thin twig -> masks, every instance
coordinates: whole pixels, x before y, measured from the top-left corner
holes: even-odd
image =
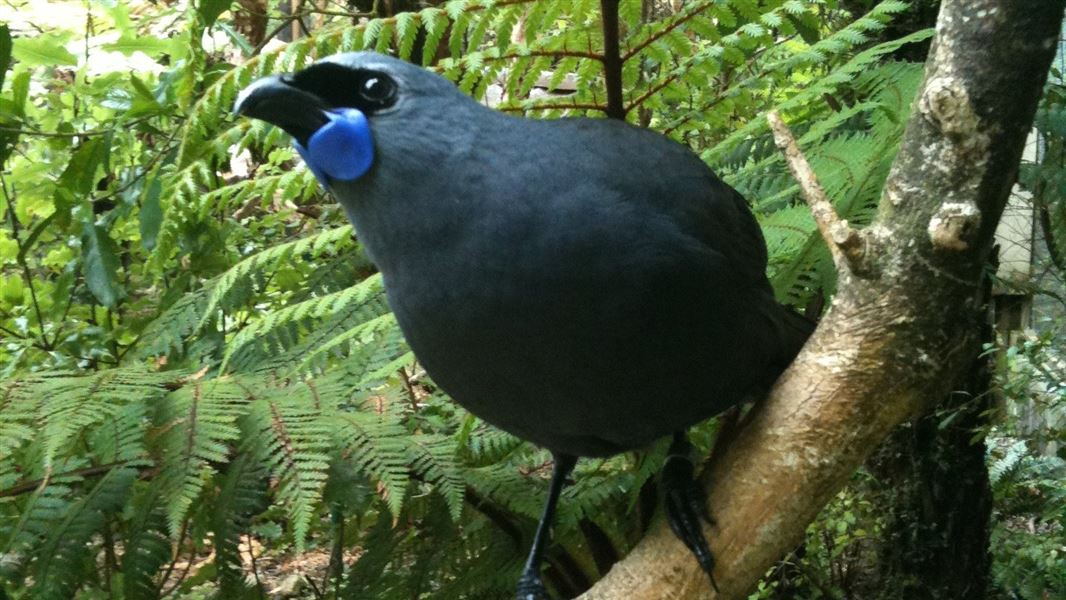
[[[328,591],[331,577],[334,583],[334,596],[339,598],[339,589],[344,567],[343,558],[343,545],[345,533],[345,518],[343,513],[335,504],[330,510],[331,514],[333,543],[331,549],[329,562],[323,577],[321,587],[323,591]]]
[[[253,543],[253,539],[249,533],[246,533],[245,536],[250,563],[253,574],[256,584],[257,591],[260,598],[264,598],[264,589],[260,578]]]
[[[9,194],[6,179],[0,172],[0,189],[7,203],[12,232],[12,239],[16,242],[17,250],[17,261],[23,272],[26,284],[29,289],[32,303],[38,323],[38,327],[41,333],[40,342],[44,350],[49,351],[53,349],[49,343],[44,331],[45,323],[42,312],[39,305],[35,287],[33,275],[25,258],[25,253],[19,231],[19,227],[14,200],[14,189]]]
[[[325,596],[322,590],[320,590],[318,586],[310,575],[305,573],[303,574],[304,578],[309,584],[316,599],[317,600],[322,600]]]
[[[26,339],[26,336],[5,327],[0,326],[0,331],[12,337],[19,339]]]
[[[61,477],[77,477],[79,478],[105,474],[114,469],[127,465],[131,461],[121,461],[117,462],[74,470],[57,474],[50,474],[48,477],[37,480],[21,483],[5,489],[0,490],[0,498],[17,496],[29,492],[33,491],[46,484],[50,478]]]
[[[658,83],[647,90],[630,103],[625,109],[626,114],[638,107],[650,97],[678,79],[680,77],[680,73],[675,73],[670,75]]]
[[[847,221],[840,218],[817,179],[813,170],[799,148],[795,138],[777,111],[771,111],[767,116],[776,144],[782,151],[793,175],[798,182],[820,232],[827,244],[838,270],[846,268],[852,271],[858,271],[865,252],[864,241],[859,232],[848,225]]]
[[[302,14],[309,15],[318,15],[333,16],[356,19],[363,18],[372,18],[374,15],[370,12],[349,12],[338,10],[333,10],[313,8],[305,8]]]
[[[290,15],[285,18],[272,30],[264,36],[264,37],[251,52],[250,56],[256,56],[264,49],[267,44],[300,17],[297,15]]]
[[[188,532],[189,520],[188,515],[183,521],[176,544],[175,544],[172,558],[160,579],[160,587],[159,597],[164,597],[168,596],[176,590],[187,574],[188,569],[196,555],[189,556],[188,564],[186,570],[172,586],[169,590],[163,591],[162,586],[166,584],[172,573],[181,554],[181,547],[184,543]]]
[[[120,127],[116,127],[83,131],[64,132],[52,131],[44,131],[6,126],[0,126],[0,132],[13,133],[21,135],[43,137],[67,138],[76,137],[92,137],[110,134],[119,131],[128,129],[132,126],[148,120],[157,115],[146,115],[131,120],[125,123]]]
[[[1066,271],[1066,259],[1056,239],[1048,202],[1044,199],[1042,190],[1045,186],[1041,185],[1037,196],[1041,201],[1037,209],[1038,219],[1050,260],[1060,271]]]
[[[604,76],[607,98],[606,115],[611,118],[625,120],[626,112],[624,103],[622,79],[622,68],[623,60],[620,55],[619,40],[619,0],[601,0],[601,13],[604,47],[603,58]]]

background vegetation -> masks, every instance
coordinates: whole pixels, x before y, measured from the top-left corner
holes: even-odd
[[[404,2],[296,3],[287,14],[264,2],[205,0],[198,3],[146,4],[99,1],[63,5],[79,18],[56,13],[0,27],[0,218],[0,598],[317,597],[370,598],[510,598],[547,486],[547,454],[483,424],[448,401],[413,361],[384,302],[381,285],[338,209],[303,167],[282,131],[229,114],[238,90],[263,74],[293,70],[334,52],[371,48],[425,64],[503,110],[541,119],[608,111],[599,3],[594,0],[455,0],[407,6]],[[772,281],[780,299],[816,316],[835,287],[830,258],[770,137],[763,114],[775,107],[789,120],[841,216],[861,226],[871,218],[921,75],[920,56],[930,2],[814,0],[623,1],[620,5],[623,103],[627,119],[683,141],[750,200],[768,240]],[[932,415],[934,436],[979,408],[964,428],[966,443],[987,444],[988,477],[994,497],[990,595],[1028,599],[1066,597],[1063,465],[1063,259],[1066,248],[1065,93],[1052,84],[1039,120],[1045,151],[1022,174],[1041,218],[1042,274],[1017,291],[1049,298],[1048,320],[1012,344],[989,345],[993,383]],[[581,464],[562,504],[546,578],[556,593],[567,598],[588,587],[638,540],[655,512],[661,448]],[[890,549],[913,550],[886,512],[885,477],[872,465],[811,525],[807,542],[764,580],[756,598],[851,598],[893,593],[884,584]],[[709,452],[721,423],[712,420],[693,433],[698,446]]]

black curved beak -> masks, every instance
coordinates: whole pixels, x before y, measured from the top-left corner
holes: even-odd
[[[236,114],[256,118],[278,126],[291,135],[301,144],[306,146],[311,135],[329,121],[324,112],[329,106],[321,99],[315,95],[292,85],[290,75],[280,75],[262,78],[254,82],[239,94],[233,109]]]

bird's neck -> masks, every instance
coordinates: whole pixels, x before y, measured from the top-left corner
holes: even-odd
[[[362,179],[342,185],[335,190],[367,251],[378,266],[387,274],[399,265],[424,264],[444,260],[453,248],[464,241],[470,230],[492,208],[486,205],[498,200],[482,193],[487,179],[495,176],[493,167],[486,157],[490,150],[485,141],[498,138],[499,128],[506,127],[510,118],[480,106],[474,106],[442,116],[435,114],[433,122],[393,129],[384,126],[374,131],[377,154],[374,167]],[[446,118],[455,122],[442,124],[440,120]]]

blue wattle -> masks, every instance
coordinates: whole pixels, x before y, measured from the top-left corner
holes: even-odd
[[[329,187],[331,181],[351,181],[359,178],[370,169],[374,157],[373,144],[368,122],[364,114],[356,109],[344,108],[326,112],[330,122],[319,128],[309,139],[306,148],[298,142],[294,142],[295,147],[310,169],[322,185]]]

